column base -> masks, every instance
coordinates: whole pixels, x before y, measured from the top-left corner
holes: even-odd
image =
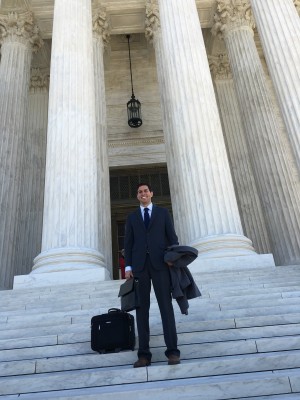
[[[255,255],[238,256],[232,257],[210,258],[203,257],[203,259],[200,254],[197,259],[193,263],[188,266],[189,270],[193,273],[206,272],[214,272],[236,269],[236,270],[258,268],[256,269],[267,267],[275,267],[274,259],[272,254],[253,254]]]
[[[31,274],[37,274],[39,273],[67,271],[69,270],[73,271],[79,269],[86,268],[101,267],[105,267],[105,260],[103,255],[99,251],[92,249],[72,247],[65,247],[63,248],[56,248],[44,251],[37,256],[34,260],[34,265]]]
[[[109,271],[103,267],[94,267],[92,268],[85,268],[73,270],[66,270],[50,272],[40,273],[31,273],[28,275],[20,275],[14,277],[13,289],[20,289],[40,287],[56,287],[61,285],[65,285],[87,283],[91,283],[96,284],[102,281],[111,279]]]
[[[255,255],[256,253],[252,245],[252,241],[246,237],[242,235],[234,234],[223,234],[217,235],[207,236],[203,238],[199,238],[190,243],[189,242],[189,246],[195,247],[199,253],[199,257],[204,258],[234,257],[238,256]]]
[[[69,284],[94,283],[111,279],[110,273],[105,264],[104,256],[98,251],[93,249],[79,248],[55,248],[40,253],[34,260],[34,264],[32,272],[28,275],[15,276],[14,280],[13,289],[37,287],[53,286]]]

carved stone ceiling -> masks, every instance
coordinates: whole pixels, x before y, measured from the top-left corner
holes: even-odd
[[[139,33],[144,32],[145,26],[145,0],[91,0],[94,8],[102,4],[106,9],[109,20],[112,35],[118,34]],[[52,35],[54,0],[0,0],[1,11],[6,12],[10,10],[22,10],[26,9],[32,11],[36,19],[42,35],[43,39],[50,39]],[[202,28],[208,28],[212,26],[213,22],[213,17],[216,7],[216,0],[196,0],[197,6]]]

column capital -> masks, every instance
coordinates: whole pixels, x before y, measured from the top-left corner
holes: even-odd
[[[153,43],[155,36],[160,30],[160,23],[159,8],[158,1],[156,0],[147,0],[146,3],[146,10],[145,27],[146,25],[145,31],[145,35],[147,40],[151,43]]]
[[[208,57],[210,69],[213,77],[216,80],[232,79],[232,73],[227,54],[221,53],[216,55],[210,56]]]
[[[47,91],[49,89],[50,73],[49,69],[45,68],[44,69],[38,68],[32,68],[31,71],[30,88],[30,92],[34,93]]]
[[[299,15],[300,15],[300,0],[293,0],[294,4]]]
[[[93,34],[96,39],[102,39],[104,47],[105,46],[107,46],[109,42],[110,38],[110,29],[109,24],[107,19],[107,15],[105,7],[98,7],[100,8],[96,9],[94,14],[92,24],[93,22]]]
[[[43,40],[41,38],[38,26],[34,22],[33,14],[30,12],[19,13],[15,12],[11,12],[7,14],[0,14],[0,42],[1,44],[7,41],[19,42],[32,47],[33,52],[37,52],[41,48],[43,44]]]
[[[214,16],[214,20],[215,22],[212,29],[212,33],[222,38],[226,37],[227,34],[237,29],[248,29],[253,32],[255,27],[255,23],[249,0],[217,0],[217,10]]]

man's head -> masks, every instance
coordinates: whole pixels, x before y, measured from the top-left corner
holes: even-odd
[[[148,183],[140,183],[137,188],[137,198],[139,201],[141,206],[146,207],[150,204],[152,200],[153,194],[151,187]]]

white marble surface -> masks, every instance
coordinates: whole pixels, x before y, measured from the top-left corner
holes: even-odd
[[[299,372],[298,376],[292,376],[290,377],[291,387],[293,392],[300,392],[300,374]],[[299,394],[298,395],[299,397]]]
[[[29,94],[28,103],[28,111],[26,129],[26,140],[24,146],[24,155],[20,201],[19,210],[19,220],[16,239],[16,254],[15,263],[16,267],[14,272],[14,276],[31,273],[34,259],[41,250],[43,209],[45,174],[47,121],[48,107],[48,99],[49,95],[48,88],[42,86]]]
[[[135,374],[122,370],[122,368],[113,368],[109,369],[94,369],[75,371],[71,373],[67,372],[61,374],[55,373],[36,376],[21,376],[17,378],[9,377],[0,378],[1,385],[0,390],[1,395],[6,394],[23,393],[52,390],[54,386],[59,390],[69,388],[80,388],[84,386],[88,387],[99,386],[115,385],[123,383],[135,383],[147,381],[147,373],[146,368],[140,368],[136,370]]]
[[[34,374],[36,371],[36,361],[34,360],[25,360],[27,361],[22,360],[21,362],[16,361],[6,362],[1,362],[0,365],[0,375],[1,377],[6,376],[28,374]]]
[[[96,133],[97,155],[97,175],[98,225],[99,245],[105,259],[105,263],[108,267],[108,271],[112,272],[112,236],[111,227],[109,177],[108,148],[106,107],[106,98],[104,72],[104,65],[103,56],[105,43],[103,39],[108,39],[108,25],[106,13],[100,9],[93,18],[93,59],[94,71],[95,93],[96,117]]]
[[[48,272],[25,275],[15,276],[14,279],[14,289],[30,288],[39,287],[44,287],[60,285],[73,284],[92,282],[97,282],[109,279],[110,277],[109,273],[107,269],[103,267],[95,268],[84,268],[82,269],[78,268],[74,271],[68,270],[64,271]],[[69,267],[70,263],[65,264]]]
[[[300,74],[299,70],[300,60],[299,46],[300,48],[300,29],[299,16],[295,7],[292,1],[285,1],[267,0],[263,1],[255,0],[250,0],[251,4],[264,52],[264,53],[277,95],[295,155],[299,171],[300,169],[300,142],[299,138],[300,122],[300,102],[299,98],[300,86]]]
[[[32,55],[32,49],[29,41],[32,24],[27,20],[28,16],[23,17],[16,14],[10,20],[2,15],[1,30],[1,43],[0,86],[0,130],[1,134],[0,151],[1,168],[0,173],[0,218],[2,222],[0,226],[0,246],[1,250],[0,287],[2,289],[11,287],[14,273],[15,239],[19,202],[23,156],[23,148],[25,139],[27,103],[30,75],[30,67]],[[17,26],[20,26],[20,32],[18,36],[13,33]],[[28,23],[26,32],[21,27]]]
[[[172,379],[181,379],[186,376],[195,377],[214,375],[236,374],[240,373],[251,372],[267,371],[271,369],[270,365],[279,364],[283,369],[294,368],[299,368],[300,358],[300,352],[292,352],[288,354],[283,352],[279,354],[265,355],[261,354],[257,355],[239,356],[233,356],[229,358],[223,357],[212,359],[203,359],[198,362],[192,361],[188,362],[184,362],[180,365],[177,365],[172,368],[166,368],[165,365],[157,366],[148,367],[148,380],[152,381]]]
[[[43,346],[54,345],[58,344],[57,335],[48,335],[46,336],[42,336],[38,337],[38,336],[26,338],[10,339],[0,340],[0,350],[5,350],[19,348],[29,348],[37,346]]]
[[[99,389],[91,390],[88,397],[83,393],[79,399],[115,399],[116,394],[124,400],[131,400],[133,397],[138,400],[143,400],[156,398],[165,400],[171,398],[177,400],[193,398],[196,394],[198,400],[218,400],[223,399],[229,396],[235,396],[236,393],[240,393],[245,397],[252,395],[265,395],[277,393],[291,393],[288,376],[278,377],[272,377],[269,373],[268,375],[252,376],[242,374],[234,378],[223,377],[214,379],[200,378],[195,381],[193,386],[187,386],[185,380],[172,381],[170,383],[162,382],[158,385],[156,382],[152,387],[149,383],[146,391],[141,391],[142,388],[138,384],[128,386],[122,385],[116,391],[112,392],[108,388],[100,391]],[[95,379],[99,379],[99,376],[92,374],[90,381],[96,383]],[[68,392],[70,397],[77,391]],[[57,399],[63,399],[64,397],[57,397]],[[141,376],[141,372],[135,374]]]
[[[271,267],[275,266],[274,259],[272,254],[258,254],[238,256],[234,256],[231,254],[226,257],[213,257],[213,255],[210,257],[205,257],[205,254],[200,254],[196,260],[188,266],[189,270],[193,273],[202,272],[225,271],[229,268],[236,268],[237,273],[241,269],[254,268],[258,270],[261,267]]]
[[[250,238],[256,251],[260,254],[271,253],[271,249],[261,202],[258,193],[252,169],[251,161],[248,150],[243,123],[232,79],[218,75],[218,71],[224,66],[223,61],[223,56],[218,58],[216,56],[217,69],[215,75],[215,86],[219,102],[218,102],[223,125],[225,141],[229,157],[238,200],[241,217],[246,236]]]
[[[274,110],[267,87],[265,76],[254,39],[254,22],[252,14],[248,13],[248,9],[240,4],[236,7],[232,4],[228,7],[222,1],[216,15],[214,28],[216,32],[223,35],[231,66],[237,95],[243,120],[255,178],[260,198],[262,203],[273,254],[277,265],[289,265],[299,263],[300,257],[300,207],[299,194],[294,184],[293,170],[280,137],[278,122],[275,117]],[[227,12],[222,12],[227,7]]]
[[[257,345],[257,348],[259,352],[279,351],[286,350],[291,350],[295,349],[299,350],[300,348],[300,338],[297,332],[295,336],[288,336],[280,338],[272,338],[272,340],[266,339],[260,339],[256,341]]]
[[[45,282],[61,284],[61,279],[75,283],[79,278],[78,273],[73,278],[71,272],[73,263],[76,270],[98,266],[100,271],[95,273],[96,279],[107,274],[101,270],[106,268],[105,259],[99,247],[97,185],[97,158],[95,89],[93,58],[92,19],[91,1],[80,0],[75,3],[71,0],[61,2],[55,2],[54,13],[50,78],[45,190],[42,242],[41,254],[34,260],[34,268],[46,273],[52,270],[70,271],[65,275],[47,275],[42,278],[31,275],[27,284],[46,286]],[[80,254],[79,260],[74,255]],[[94,258],[90,256],[94,252]],[[83,281],[87,279],[83,275]]]
[[[198,249],[200,253],[218,257],[226,256],[229,249],[232,255],[255,254],[251,241],[244,236],[242,228],[226,152],[225,145],[202,33],[195,2],[191,0],[165,1],[158,1],[161,30],[154,30],[154,43],[157,59],[157,67],[160,85],[161,97],[164,105],[163,114],[167,161],[173,210],[174,223],[181,242],[188,243]]]
[[[296,306],[299,311],[299,296],[280,298],[283,291],[294,293],[294,286],[300,275],[295,267],[278,268],[272,267],[238,269],[233,268],[213,274],[205,272],[196,273],[195,277],[205,294],[204,298],[195,299],[190,302],[190,315],[182,316],[174,303],[182,361],[179,366],[167,366],[159,312],[154,296],[151,296],[150,322],[153,363],[149,368],[142,368],[137,376],[131,365],[136,360],[136,351],[127,351],[114,354],[100,355],[92,351],[90,345],[90,317],[107,311],[107,303],[114,303],[120,282],[116,281],[94,283],[74,284],[71,291],[58,286],[49,287],[42,291],[38,288],[29,288],[0,293],[0,313],[15,307],[0,327],[0,346],[4,346],[0,353],[0,371],[4,375],[0,379],[0,390],[10,393],[26,392],[19,397],[25,399],[69,398],[98,399],[136,397],[143,390],[143,400],[148,397],[168,400],[179,395],[185,398],[222,399],[270,395],[281,393],[291,393],[292,383],[296,389],[300,368],[300,346],[299,337],[300,313],[293,313]],[[12,375],[14,370],[21,371],[18,377]],[[240,314],[240,318],[234,318],[233,314]],[[235,328],[244,324],[248,328]],[[282,301],[285,306],[275,306]],[[231,308],[225,311],[222,305]],[[26,309],[21,309],[22,302]],[[244,318],[251,313],[251,318]],[[42,390],[50,391],[37,393]]]

